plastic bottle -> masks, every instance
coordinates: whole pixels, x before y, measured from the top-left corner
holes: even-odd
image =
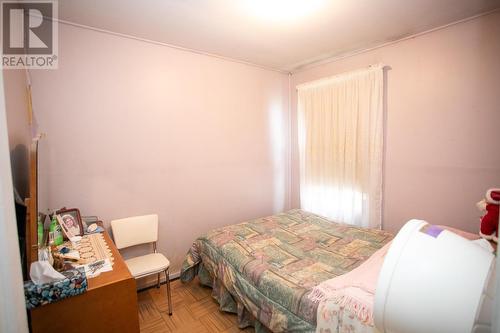
[[[44,218],[42,221],[42,216],[45,218],[45,215],[40,215],[38,217],[37,226],[38,244],[40,248],[43,244],[44,229]]]
[[[55,212],[52,216],[52,218],[51,223],[49,229],[49,245],[53,245],[58,246],[62,244],[63,242],[63,236],[61,227],[58,222],[56,216]]]

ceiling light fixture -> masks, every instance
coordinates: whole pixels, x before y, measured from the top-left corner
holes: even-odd
[[[260,18],[272,21],[286,21],[298,19],[306,16],[320,9],[321,6],[326,3],[326,0],[246,0],[246,5],[251,13]]]

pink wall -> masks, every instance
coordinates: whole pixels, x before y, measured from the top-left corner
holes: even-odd
[[[420,218],[436,224],[447,224],[474,232],[478,229],[478,212],[474,204],[484,196],[487,187],[500,186],[500,157],[496,134],[500,128],[500,12],[492,14],[388,46],[302,71],[292,75],[292,129],[296,129],[296,92],[293,88],[301,83],[364,67],[376,63],[383,63],[391,67],[387,72],[387,110],[385,160],[384,214],[383,223],[385,229],[396,231],[410,218]],[[298,159],[295,132],[292,136],[292,206],[299,206]]]
[[[40,190],[46,198],[47,208],[79,207],[84,215],[97,215],[106,221],[117,218],[158,212],[160,219],[159,250],[165,253],[173,264],[172,272],[178,271],[187,251],[195,238],[210,229],[284,210],[287,203],[288,79],[286,75],[246,65],[62,24],[59,31],[59,69],[51,71],[31,70],[34,108],[40,122],[40,131],[47,133],[45,142],[40,143],[41,175],[48,183]]]

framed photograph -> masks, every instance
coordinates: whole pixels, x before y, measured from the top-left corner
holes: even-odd
[[[75,236],[82,236],[84,233],[81,216],[78,209],[74,208],[66,209],[68,208],[63,208],[55,213],[59,216],[58,219],[64,232],[68,238]]]

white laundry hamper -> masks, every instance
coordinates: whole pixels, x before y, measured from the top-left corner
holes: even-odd
[[[408,221],[395,238],[385,258],[377,284],[374,307],[375,326],[380,332],[395,333],[436,333],[487,332],[490,328],[493,297],[494,292],[495,258],[492,253],[476,244],[454,233],[420,220]]]

